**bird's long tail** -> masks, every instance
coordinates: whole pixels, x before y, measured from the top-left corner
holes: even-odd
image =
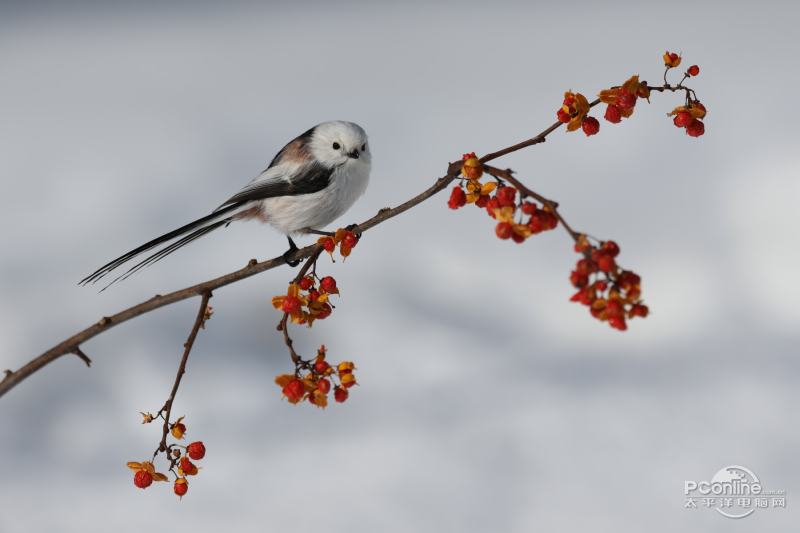
[[[142,269],[155,263],[184,246],[231,222],[236,215],[230,213],[243,204],[236,203],[224,207],[215,211],[210,214],[156,238],[132,250],[102,266],[94,272],[80,281],[79,285],[85,285],[96,282],[111,272],[139,255],[160,245],[181,237],[173,242],[134,265],[103,288],[104,290],[118,281],[122,281]]]

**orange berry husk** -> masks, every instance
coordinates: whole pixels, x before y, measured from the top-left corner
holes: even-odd
[[[352,372],[355,368],[354,363],[353,363],[349,361],[342,361],[337,367],[337,371],[338,369],[339,374],[343,374],[352,373]]]
[[[182,439],[187,430],[186,426],[181,421],[185,418],[182,416],[172,425],[171,430],[171,434],[177,439]]]
[[[674,68],[680,65],[681,61],[681,56],[676,53],[667,51],[663,56],[664,62],[666,67],[670,68]]]
[[[482,164],[477,157],[473,156],[463,161],[462,168],[462,175],[466,178],[472,180],[476,180],[483,176],[483,168]]]
[[[356,380],[355,376],[351,373],[347,373],[340,376],[340,380],[343,387],[350,388],[356,384]]]

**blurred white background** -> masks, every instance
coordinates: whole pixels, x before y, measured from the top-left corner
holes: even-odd
[[[284,290],[291,273],[280,268],[215,293],[215,315],[198,340],[174,409],[187,417],[189,439],[204,439],[209,451],[202,471],[181,503],[166,485],[136,490],[124,462],[145,459],[158,441],[159,427],[141,426],[138,411],[159,409],[168,392],[197,301],[184,302],[130,322],[86,344],[92,370],[73,357],[63,357],[0,399],[0,532],[175,531],[559,531],[789,531],[796,522],[800,433],[793,415],[798,398],[800,322],[796,199],[800,196],[798,140],[796,4],[785,2],[569,3],[551,7],[529,4],[215,4],[146,2],[124,7],[62,2],[0,5],[0,176],[3,186],[0,243],[0,368],[14,368],[91,322],[136,302],[284,252],[284,237],[252,222],[220,231],[102,294],[75,285],[81,277],[135,245],[204,214],[259,172],[287,140],[324,119],[347,119],[365,126],[374,151],[373,180],[365,198],[340,222],[355,222],[423,190],[466,150],[485,153],[536,134],[551,122],[566,88],[590,95],[635,73],[653,82],[661,78],[664,49],[683,51],[685,63],[702,67],[694,86],[710,111],[704,138],[690,139],[664,116],[681,98],[657,95],[617,127],[603,121],[597,137],[556,132],[547,143],[501,160],[532,187],[561,202],[564,214],[577,228],[622,244],[621,262],[640,273],[651,316],[621,334],[591,319],[583,307],[569,303],[568,273],[576,258],[562,230],[541,235],[520,246],[496,239],[490,219],[476,210],[448,211],[446,193],[367,234],[347,263],[322,261],[321,270],[336,277],[343,294],[334,316],[308,331],[296,330],[297,346],[306,354],[325,341],[333,359],[355,359],[361,384],[346,404],[322,411],[281,401],[272,377],[290,367],[269,299]],[[729,520],[708,509],[683,510],[683,480],[708,478],[728,464],[747,465],[767,487],[788,490],[787,509],[759,511],[745,520]]]

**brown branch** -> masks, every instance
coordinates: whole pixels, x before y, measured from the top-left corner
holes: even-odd
[[[208,303],[213,294],[210,291],[202,293],[200,306],[195,320],[187,340],[184,344],[184,351],[179,365],[174,383],[169,396],[164,405],[159,411],[157,415],[163,415],[163,420],[162,437],[159,446],[153,454],[154,458],[160,452],[168,452],[169,448],[167,444],[167,436],[170,430],[170,420],[173,404],[175,398],[183,376],[186,370],[186,365],[195,340],[199,331],[204,325],[206,321],[210,316],[208,309]],[[174,461],[172,457],[168,457],[172,465]]]
[[[16,371],[6,370],[4,379],[0,383],[0,397],[38,370],[65,354],[73,353],[81,357],[80,345],[119,324],[162,307],[196,296],[205,296],[214,290],[293,261],[307,259],[322,252],[319,245],[313,244],[288,254],[260,262],[253,259],[243,268],[225,275],[163,295],[157,295],[146,301],[104,318],[94,324],[66,339],[30,361]],[[352,228],[355,233],[362,233],[412,208],[441,191],[459,175],[462,163],[458,161],[449,164],[447,173],[418,195],[393,208],[382,208],[377,214]],[[523,194],[536,198],[552,208],[561,223],[574,239],[580,235],[571,228],[557,211],[558,204],[529,189],[513,177],[509,171],[488,167],[519,189]],[[484,156],[479,160],[484,163],[545,141],[546,137],[561,126],[562,122],[556,122],[534,137]],[[662,92],[669,91],[674,92],[682,90],[687,92],[687,97],[694,92],[681,84],[674,86],[665,83],[664,86],[649,87],[650,90]],[[294,359],[296,355],[291,347],[291,340],[283,327],[285,338]],[[592,108],[601,102],[596,99],[588,105]]]
[[[297,250],[285,257],[281,256],[258,263],[254,258],[243,268],[220,277],[163,295],[157,295],[141,303],[113,315],[104,317],[99,321],[63,341],[30,361],[16,371],[6,370],[4,379],[0,383],[0,397],[29,376],[51,362],[66,354],[72,353],[85,342],[122,323],[159,308],[215,290],[268,270],[284,265],[288,261],[301,260],[311,256],[318,247],[316,243]],[[439,179],[426,190],[394,208],[383,208],[374,216],[355,226],[354,231],[362,233],[410,209],[444,189],[460,173],[461,161],[449,164],[448,173]]]

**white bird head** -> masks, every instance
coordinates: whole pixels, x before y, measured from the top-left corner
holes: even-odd
[[[366,132],[357,124],[344,121],[331,121],[322,123],[313,128],[309,145],[310,151],[313,158],[320,163],[329,167],[345,165],[352,166],[371,166],[371,153]]]

